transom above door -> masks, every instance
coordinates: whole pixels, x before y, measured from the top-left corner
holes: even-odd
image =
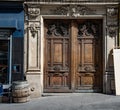
[[[102,20],[92,19],[71,20],[67,20],[61,19],[62,20],[55,19],[53,20],[44,20],[45,25],[45,29],[44,33],[45,37],[44,50],[45,51],[44,56],[44,92],[101,92],[102,90],[102,72],[103,74],[102,67]]]

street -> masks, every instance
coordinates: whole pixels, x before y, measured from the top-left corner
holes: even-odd
[[[60,93],[62,94],[52,94],[46,95],[42,97],[36,98],[38,99],[33,99],[28,102],[24,103],[9,103],[11,104],[1,103],[0,106],[0,110],[119,110],[120,108],[120,96],[109,95],[96,93],[72,93],[64,94]]]

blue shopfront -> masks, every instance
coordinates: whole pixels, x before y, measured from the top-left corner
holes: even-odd
[[[0,82],[4,87],[4,85],[8,85],[12,83],[12,81],[18,80],[22,80],[24,75],[23,74],[23,53],[24,31],[24,14],[23,5],[22,1],[10,1],[6,0],[6,2],[0,2]]]

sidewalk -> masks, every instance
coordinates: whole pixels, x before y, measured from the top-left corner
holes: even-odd
[[[42,97],[36,99],[32,99],[32,100],[26,103],[17,103],[5,104],[1,103],[0,106],[0,110],[120,110],[120,96],[109,95],[96,93],[73,93],[61,94],[57,93],[59,94],[48,94]]]

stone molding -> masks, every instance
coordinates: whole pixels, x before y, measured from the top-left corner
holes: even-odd
[[[29,72],[33,72],[34,70],[34,74],[36,72],[40,72],[40,43],[41,45],[40,40],[40,21],[28,21],[27,24],[28,22],[27,29],[27,42],[26,40],[27,44],[27,70],[25,71]]]

